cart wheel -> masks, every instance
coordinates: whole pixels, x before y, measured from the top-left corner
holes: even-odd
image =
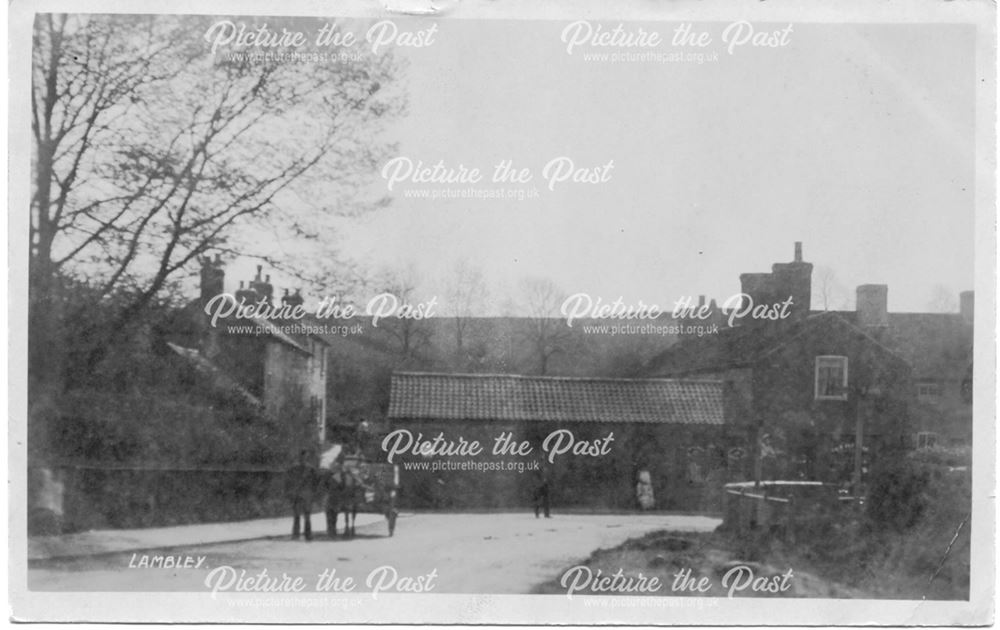
[[[396,511],[391,511],[387,516],[388,521],[388,525],[389,537],[393,537],[396,523],[397,515]]]

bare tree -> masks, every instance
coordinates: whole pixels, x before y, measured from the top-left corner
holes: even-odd
[[[403,102],[389,86],[398,69],[391,55],[372,55],[361,60],[310,64],[236,56],[215,58],[201,37],[212,21],[206,17],[42,14],[35,19],[33,58],[32,117],[34,175],[31,214],[30,288],[31,370],[34,378],[48,378],[60,363],[58,282],[73,277],[97,288],[96,297],[118,294],[123,306],[102,333],[113,336],[138,317],[163,289],[209,249],[223,249],[239,229],[307,239],[322,238],[323,216],[308,220],[302,213],[313,209],[300,200],[318,182],[340,202],[329,212],[358,212],[369,203],[359,192],[389,147],[375,140],[383,120],[401,111]],[[99,360],[109,340],[96,335],[89,363]]]
[[[488,294],[482,270],[471,263],[466,259],[460,259],[455,265],[445,285],[446,312],[452,319],[454,330],[456,360],[462,365],[465,361],[465,347],[471,321],[477,310],[483,307]]]
[[[530,348],[538,374],[545,375],[549,373],[551,359],[556,355],[567,351],[572,339],[570,330],[560,315],[560,309],[566,295],[549,279],[533,277],[525,277],[520,283],[520,291],[523,302],[523,308],[528,317],[528,323],[523,333]]]
[[[405,364],[421,357],[430,345],[431,332],[424,317],[399,317],[407,307],[415,306],[419,300],[417,293],[417,279],[412,266],[407,266],[404,270],[384,271],[373,286],[378,287],[378,292],[391,294],[395,299],[395,303],[399,308],[397,313],[384,319],[378,323],[378,328],[385,331],[394,340],[400,361]]]
[[[825,266],[818,266],[815,270],[813,276],[813,303],[823,310],[846,310],[848,303],[848,293],[844,285],[840,283],[833,269]]]

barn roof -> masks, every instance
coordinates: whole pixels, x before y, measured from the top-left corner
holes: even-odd
[[[651,379],[630,379],[528,376],[492,374],[460,374],[397,372],[392,377],[388,417],[393,420],[435,420],[615,422],[720,425],[724,423],[722,382],[711,380]]]

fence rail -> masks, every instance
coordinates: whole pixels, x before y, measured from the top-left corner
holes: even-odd
[[[841,494],[840,486],[814,481],[796,481],[775,480],[771,481],[730,483],[725,486],[725,512],[724,527],[739,533],[747,533],[755,531],[767,532],[793,540],[798,529],[834,519],[844,514],[845,504],[858,502],[864,498]]]

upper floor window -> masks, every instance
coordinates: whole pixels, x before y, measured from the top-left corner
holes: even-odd
[[[931,382],[926,383],[918,383],[917,388],[917,394],[919,399],[925,400],[939,398],[942,394],[942,389],[940,384]]]
[[[848,364],[847,356],[817,356],[815,366],[815,399],[820,400],[847,400]]]

